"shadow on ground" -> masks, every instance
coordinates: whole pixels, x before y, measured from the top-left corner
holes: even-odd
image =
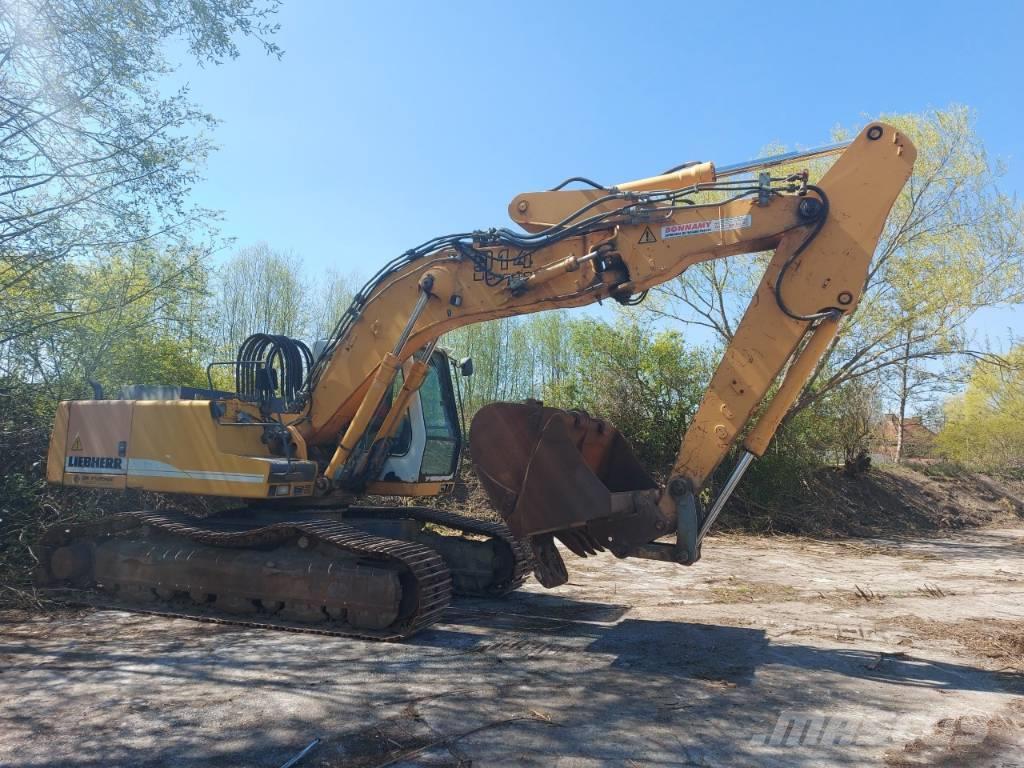
[[[278,766],[316,735],[325,740],[308,766],[374,766],[396,749],[389,742],[409,749],[486,724],[502,729],[501,742],[530,765],[530,755],[581,754],[593,759],[659,764],[660,756],[690,754],[694,724],[700,724],[700,753],[735,752],[736,742],[771,728],[782,710],[827,708],[836,697],[855,696],[858,706],[898,717],[904,688],[983,692],[1024,692],[1023,677],[916,657],[770,641],[761,629],[683,622],[624,618],[625,606],[593,603],[564,596],[523,592],[504,602],[477,600],[458,601],[440,625],[403,644],[381,644],[108,613],[86,614],[79,631],[49,638],[35,624],[0,629],[0,722],[7,734],[52,741],[52,758],[0,752],[0,765],[81,768],[96,766]],[[551,724],[538,720],[502,721],[525,712],[553,712]],[[629,738],[607,739],[603,723]],[[466,747],[488,737],[483,731],[462,741]],[[753,683],[766,674],[775,682],[769,687]],[[793,754],[789,765],[815,765]],[[637,758],[637,743],[643,743],[647,758]],[[73,739],[64,725],[77,720]]]

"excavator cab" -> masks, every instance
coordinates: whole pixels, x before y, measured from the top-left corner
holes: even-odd
[[[410,398],[381,468],[367,487],[369,492],[384,495],[433,496],[448,489],[458,470],[463,440],[460,424],[459,405],[451,373],[454,362],[444,350],[435,349],[431,355],[425,379],[418,389]],[[404,383],[404,373],[395,379],[387,405],[397,398]]]

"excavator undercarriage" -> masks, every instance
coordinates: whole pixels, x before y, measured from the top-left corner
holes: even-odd
[[[504,525],[427,508],[407,507],[360,508],[238,509],[200,520],[177,512],[127,512],[96,523],[49,530],[35,551],[41,560],[37,581],[71,599],[97,605],[206,620],[390,640],[402,639],[437,620],[454,594],[499,597],[519,587],[530,573],[530,558],[523,544],[510,535]]]

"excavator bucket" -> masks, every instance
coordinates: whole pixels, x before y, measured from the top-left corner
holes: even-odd
[[[611,425],[579,411],[566,411],[531,403],[494,403],[479,410],[470,427],[470,448],[476,472],[490,500],[515,536],[529,540],[534,551],[537,578],[546,586],[556,586],[567,581],[566,569],[552,541],[557,538],[576,555],[584,557],[607,548],[620,557],[666,532],[657,512],[658,485],[643,467],[622,435]]]

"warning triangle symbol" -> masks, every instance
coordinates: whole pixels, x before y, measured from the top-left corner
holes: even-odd
[[[638,242],[640,244],[645,244],[652,243],[656,242],[656,238],[652,232],[649,226],[644,228],[645,229],[641,237]]]
[[[82,446],[80,436],[76,435],[71,448],[72,451],[82,451]]]

